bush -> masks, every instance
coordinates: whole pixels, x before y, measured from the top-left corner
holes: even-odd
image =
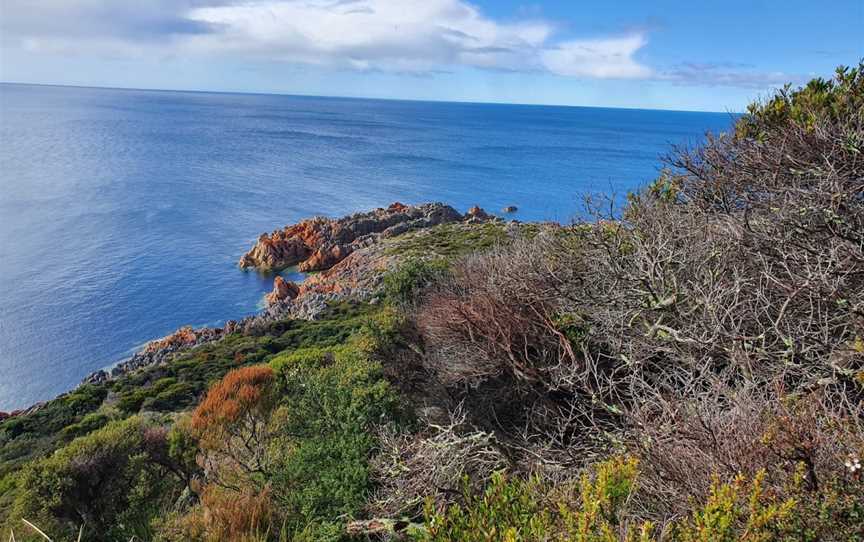
[[[171,468],[158,462],[158,458],[168,456],[161,450],[167,446],[162,435],[153,424],[137,417],[126,420],[114,422],[83,437],[78,438],[49,457],[29,464],[21,471],[18,496],[14,506],[13,517],[29,519],[56,537],[73,537],[83,524],[87,540],[111,540],[133,536],[150,538],[149,521],[180,492],[180,481],[171,475]]]
[[[637,478],[637,464],[633,459],[616,458],[597,465],[594,476],[584,475],[575,489],[575,494],[568,494],[568,489],[554,488],[535,477],[527,480],[506,477],[501,473],[496,474],[485,491],[479,496],[466,492],[464,505],[452,505],[437,513],[427,502],[425,523],[426,531],[418,536],[419,540],[442,542],[460,541],[465,542],[519,541],[536,542],[551,540],[582,542],[595,541],[648,540],[652,528],[649,523],[630,530],[620,517]]]
[[[418,299],[421,292],[430,286],[446,274],[448,269],[448,263],[444,260],[437,260],[409,259],[394,270],[386,274],[384,278],[384,294],[390,301],[400,305],[413,303]]]
[[[236,369],[228,373],[223,379],[212,386],[204,399],[194,411],[191,421],[192,433],[198,440],[206,468],[213,474],[219,473],[218,478],[220,483],[237,485],[230,480],[235,476],[250,478],[262,486],[270,474],[272,460],[268,444],[271,438],[270,417],[275,405],[274,372],[269,366],[261,365]]]
[[[465,493],[465,504],[448,506],[439,512],[429,500],[426,507],[425,530],[414,537],[426,541],[495,542],[499,541],[622,542],[628,541],[713,542],[826,541],[859,540],[864,533],[864,526],[860,521],[864,504],[861,500],[862,481],[854,479],[835,479],[827,493],[816,495],[807,490],[803,464],[787,478],[787,484],[781,494],[765,488],[766,474],[763,470],[750,477],[739,475],[725,482],[715,475],[705,499],[693,500],[680,517],[670,517],[663,529],[640,518],[639,508],[631,500],[641,481],[637,460],[618,457],[597,464],[574,485],[554,486],[535,477],[527,480],[496,474],[482,494]]]
[[[381,427],[378,433],[378,450],[371,462],[371,469],[376,488],[365,508],[372,515],[378,517],[412,517],[418,514],[426,499],[434,503],[436,509],[457,502],[461,489],[480,489],[488,483],[493,473],[507,466],[506,459],[498,447],[492,434],[469,427],[464,412],[458,410],[450,415],[449,424],[431,425],[416,433],[399,433],[397,429],[389,426]],[[466,480],[471,484],[468,488],[463,484]]]
[[[764,140],[776,137],[786,125],[792,124],[805,130],[815,130],[825,121],[842,123],[859,116],[864,108],[864,61],[856,68],[841,67],[837,69],[834,80],[814,79],[802,88],[793,89],[788,85],[767,101],[750,105],[745,115],[737,122],[736,133],[738,137]],[[858,138],[857,144],[864,143]]]
[[[717,476],[728,481],[741,473],[750,479],[760,472],[765,474],[763,482],[768,490],[778,494],[786,491],[789,475],[800,465],[804,465],[803,482],[810,492],[817,494],[826,482],[836,477],[839,467],[850,454],[864,448],[864,434],[859,427],[860,409],[850,414],[828,403],[820,395],[777,397],[774,392],[755,389],[733,390],[725,389],[690,398],[668,398],[644,405],[634,416],[641,429],[634,434],[630,446],[641,459],[644,466],[638,501],[657,518],[672,515],[689,507],[691,499],[706,500]]]
[[[165,542],[219,542],[223,541],[256,542],[269,539],[279,527],[273,524],[274,515],[269,490],[256,491],[248,488],[238,491],[226,489],[212,484],[203,490],[200,505],[196,505],[183,516],[172,516],[160,522],[158,539]]]
[[[93,412],[86,415],[78,422],[65,427],[62,431],[63,435],[67,437],[75,437],[85,435],[106,425],[112,419],[108,414],[100,412]]]
[[[275,422],[279,433],[285,437],[280,448],[284,453],[272,479],[274,498],[287,514],[289,528],[297,532],[311,524],[327,524],[338,517],[350,517],[359,513],[371,490],[368,462],[375,445],[374,427],[400,418],[397,398],[387,382],[382,377],[380,366],[355,347],[348,346],[334,349],[301,350],[278,358],[272,363],[280,378],[280,391],[283,398]]]

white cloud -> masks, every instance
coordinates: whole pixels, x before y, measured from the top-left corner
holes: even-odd
[[[566,76],[589,78],[646,78],[653,72],[633,57],[647,43],[643,34],[585,40],[560,41],[555,23],[534,17],[514,22],[495,21],[464,0],[137,0],[133,2],[105,0],[4,0],[0,25],[4,47],[14,46],[55,53],[59,51],[115,56],[119,54],[202,55],[233,55],[242,59],[314,64],[348,69],[422,73],[465,67],[520,71],[544,71]]]
[[[553,33],[552,25],[543,21],[503,24],[484,17],[476,8],[458,0],[361,0],[346,2],[311,0],[275,1],[269,0],[230,6],[209,7],[192,10],[190,18],[223,29],[222,33],[198,36],[192,41],[199,50],[218,50],[260,55],[287,61],[337,65],[370,69],[420,72],[462,65],[486,68],[519,69],[538,69],[537,54]]]
[[[553,48],[544,50],[541,55],[544,66],[550,71],[559,75],[581,77],[606,78],[649,78],[652,74],[652,70],[634,60],[633,55],[647,43],[643,34],[634,34],[620,38],[566,41]]]

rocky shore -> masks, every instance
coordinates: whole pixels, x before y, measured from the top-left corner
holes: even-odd
[[[81,383],[97,383],[116,378],[144,367],[166,362],[177,353],[218,340],[232,333],[254,334],[276,320],[287,318],[314,320],[325,311],[329,303],[348,298],[362,300],[372,299],[383,278],[383,274],[398,256],[385,250],[382,242],[404,234],[444,224],[473,224],[499,220],[478,207],[473,207],[463,214],[443,203],[428,203],[412,206],[396,202],[387,207],[335,219],[315,217],[260,236],[255,244],[239,261],[240,268],[274,271],[295,265],[303,272],[319,271],[298,284],[276,275],[273,290],[264,298],[268,306],[261,312],[238,321],[230,320],[222,327],[196,329],[184,327],[167,336],[148,343],[144,349],[109,369],[96,371],[85,378]]]
[[[358,249],[368,247],[380,238],[394,237],[408,231],[466,219],[468,215],[464,216],[451,207],[440,203],[430,203],[414,206],[410,206],[395,202],[388,207],[335,219],[315,217],[260,236],[254,247],[240,258],[239,264],[241,268],[257,268],[261,270],[278,270],[295,265],[303,272],[318,271],[328,269]]]

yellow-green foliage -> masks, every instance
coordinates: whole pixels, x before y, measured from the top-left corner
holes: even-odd
[[[767,138],[783,124],[790,123],[811,130],[821,119],[834,122],[848,119],[864,110],[864,62],[855,68],[841,67],[837,69],[834,79],[815,78],[802,87],[794,90],[788,85],[765,103],[754,103],[749,106],[747,112],[737,123],[736,132],[739,137]]]
[[[836,479],[818,493],[804,490],[803,468],[799,468],[780,495],[765,488],[766,474],[762,471],[750,480],[742,475],[729,482],[716,479],[705,502],[694,502],[692,511],[685,517],[671,523],[661,532],[650,522],[640,521],[628,504],[638,484],[639,474],[636,459],[620,457],[598,463],[591,474],[584,474],[574,489],[551,487],[535,478],[525,481],[498,473],[481,496],[465,495],[463,504],[437,511],[427,502],[425,528],[414,537],[426,542],[658,542],[771,542],[835,540],[864,540],[864,484],[858,479]]]
[[[62,540],[64,536],[72,537],[83,524],[88,540],[112,540],[119,537],[127,539],[131,536],[145,537],[149,535],[149,519],[181,489],[180,482],[156,458],[167,458],[167,444],[159,427],[136,416],[126,420],[114,422],[83,437],[79,437],[47,458],[30,463],[20,474],[19,489],[11,517],[16,522],[27,518]]]
[[[581,477],[579,495],[579,508],[566,504],[559,505],[565,532],[563,539],[575,542],[606,541],[619,540],[620,514],[634,489],[638,473],[637,462],[634,458],[616,458],[597,465],[593,479],[586,473]],[[647,537],[651,529],[651,524],[645,524],[639,531],[640,538]]]
[[[599,464],[592,475],[585,473],[574,489],[555,488],[535,478],[524,481],[497,473],[484,493],[478,496],[466,494],[464,505],[454,505],[438,513],[427,502],[425,532],[418,533],[417,538],[429,542],[518,542],[544,542],[553,540],[563,542],[612,542],[622,540],[649,541],[652,525],[645,523],[630,531],[621,522],[622,513],[635,487],[637,476],[637,463],[635,459],[618,457]]]
[[[782,500],[766,494],[763,489],[765,473],[760,471],[750,483],[743,476],[739,476],[729,484],[715,480],[706,503],[694,511],[691,517],[677,526],[675,539],[681,542],[766,542],[773,540],[781,540],[788,522],[795,512],[797,502],[790,498]]]

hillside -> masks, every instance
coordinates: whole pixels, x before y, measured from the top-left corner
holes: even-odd
[[[612,202],[588,201],[586,218],[570,225],[509,223],[475,208],[464,215],[443,204],[389,207],[338,219],[313,218],[261,236],[239,265],[268,272],[295,265],[313,274],[299,285],[277,278],[263,314],[216,329],[185,330],[153,343],[115,371],[96,373],[73,392],[0,420],[0,524],[18,540],[42,540],[24,519],[59,540],[195,540],[652,541],[864,540],[864,166],[864,69],[863,65],[753,104],[729,134],[712,135],[697,149],[671,149],[663,175],[618,209]]]

